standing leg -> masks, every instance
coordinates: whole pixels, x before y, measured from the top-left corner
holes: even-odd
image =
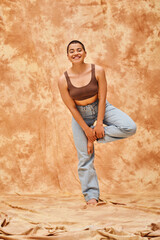
[[[78,171],[80,182],[81,182],[82,192],[87,202],[91,199],[95,199],[98,200],[99,198],[99,188],[98,181],[96,173],[94,166],[94,152],[93,150],[93,154],[88,154],[87,148],[87,144],[88,140],[83,130],[73,117],[72,120],[72,126],[73,136],[75,144],[77,151],[79,162],[78,167]]]
[[[106,102],[106,108],[103,123],[107,125],[107,126],[104,127],[105,135],[103,138],[99,139],[98,138],[98,142],[102,143],[115,141],[117,140],[126,138],[132,135],[136,132],[136,125],[132,119],[126,114],[112,105],[107,101]]]

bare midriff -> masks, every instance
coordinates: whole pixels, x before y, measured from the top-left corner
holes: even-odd
[[[85,106],[89,104],[91,104],[97,100],[98,96],[98,94],[97,94],[92,97],[88,98],[84,100],[74,100],[77,106],[78,105]]]

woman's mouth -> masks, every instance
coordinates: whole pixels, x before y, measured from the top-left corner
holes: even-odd
[[[76,60],[81,58],[81,56],[74,56],[71,58]]]

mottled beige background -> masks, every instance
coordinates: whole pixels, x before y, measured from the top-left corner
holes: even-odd
[[[48,193],[61,191],[74,193],[81,192],[77,171],[77,156],[72,137],[71,126],[71,115],[61,100],[57,85],[58,78],[70,64],[66,56],[66,45],[73,39],[78,39],[85,44],[87,51],[87,62],[99,64],[105,68],[108,82],[108,100],[114,105],[129,114],[137,124],[137,133],[128,139],[106,144],[96,144],[96,153],[95,164],[99,179],[101,192],[110,193],[128,193],[140,192],[147,193],[160,190],[159,177],[160,170],[159,147],[160,143],[159,132],[160,118],[159,109],[160,43],[159,39],[160,33],[160,8],[158,0],[75,0],[13,0],[0,0],[0,26],[1,30],[0,39],[0,152],[0,192],[25,193]]]

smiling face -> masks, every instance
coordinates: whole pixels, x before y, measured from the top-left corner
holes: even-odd
[[[67,56],[68,56],[68,59],[74,64],[79,63],[83,63],[86,56],[86,53],[83,48],[81,44],[79,43],[72,43],[74,44],[70,44]]]

